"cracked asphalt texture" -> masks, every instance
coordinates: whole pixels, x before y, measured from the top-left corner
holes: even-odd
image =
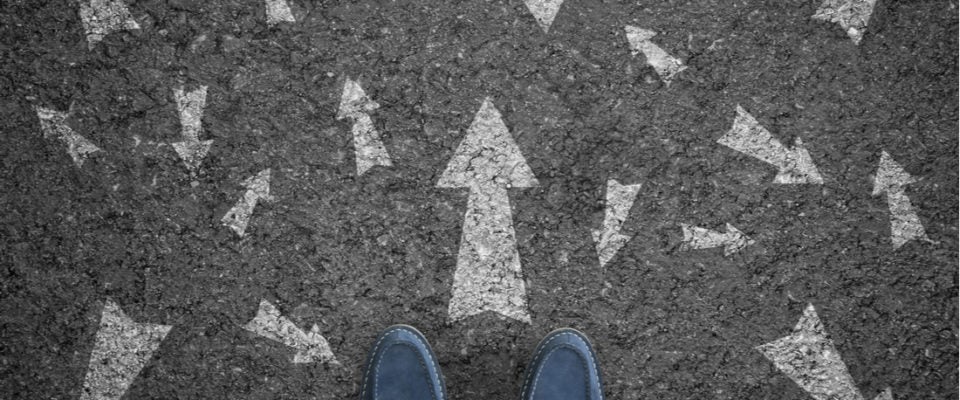
[[[21,0],[0,3],[0,371],[0,398],[78,398],[104,300],[112,297],[134,321],[174,325],[125,398],[354,398],[359,390],[362,363],[376,334],[391,323],[409,323],[423,331],[437,352],[452,399],[507,399],[519,397],[524,368],[538,339],[555,327],[574,326],[594,339],[610,399],[808,399],[805,393],[753,348],[789,334],[807,303],[813,303],[857,385],[867,399],[891,385],[895,399],[956,398],[958,394],[958,143],[958,22],[956,1],[879,1],[859,47],[835,24],[811,20],[819,1],[670,1],[630,3],[568,0],[545,35],[521,1],[289,2],[297,21],[268,28],[262,1],[128,1],[141,30],[113,33],[89,51],[75,2]],[[447,311],[468,190],[437,188],[435,184],[486,96],[497,106],[541,186],[509,191],[532,325],[484,314],[450,324]],[[774,168],[715,143],[731,124],[738,103],[785,144],[800,136],[825,179],[824,185],[774,185]],[[912,241],[895,251],[890,244],[887,200],[869,195],[882,149],[919,180],[906,191],[934,243]],[[317,323],[343,366],[291,364],[292,349],[242,330],[264,297],[305,330]],[[356,176],[349,122],[335,120],[342,85],[349,76],[381,107],[372,114],[395,165]],[[189,173],[168,143],[181,140],[172,89],[209,86],[201,140],[215,140],[197,175]],[[601,225],[607,179],[643,186],[623,230],[634,238],[602,269],[589,232]],[[42,139],[34,107],[71,108],[70,127],[103,149],[76,169],[59,141]],[[241,182],[264,168],[273,168],[272,203],[259,203],[242,240],[218,221],[243,193]],[[720,249],[679,252],[681,222],[720,230],[729,221],[758,242],[727,258]],[[665,87],[641,56],[631,55],[623,30],[626,24],[656,30],[655,43],[690,66]]]

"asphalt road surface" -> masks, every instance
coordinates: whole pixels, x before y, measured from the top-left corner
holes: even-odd
[[[355,398],[370,342],[389,324],[408,323],[421,329],[435,348],[452,399],[517,399],[524,370],[536,342],[551,329],[572,325],[595,341],[609,399],[941,399],[958,398],[958,12],[956,0],[877,1],[863,24],[848,26],[821,16],[821,0],[564,1],[550,21],[550,2],[482,1],[82,0],[8,0],[0,5],[0,399],[309,399]]]

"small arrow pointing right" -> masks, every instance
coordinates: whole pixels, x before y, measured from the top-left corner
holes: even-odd
[[[36,107],[36,112],[41,124],[41,130],[45,138],[56,137],[66,144],[68,153],[77,167],[82,167],[82,164],[89,154],[102,150],[87,139],[73,131],[66,123],[69,113],[57,111],[41,107]]]
[[[295,22],[295,19],[286,0],[265,0],[266,11],[267,15],[267,25],[272,26],[282,22]]]
[[[887,152],[883,151],[875,178],[875,183],[872,195],[876,196],[886,192],[891,218],[891,240],[896,250],[912,239],[918,239],[932,242],[927,236],[924,228],[918,216],[905,192],[906,185],[916,182],[915,178],[910,175],[898,164],[892,158]]]
[[[755,241],[748,237],[732,225],[728,223],[726,225],[727,232],[723,233],[699,227],[695,227],[687,224],[681,224],[684,236],[683,241],[681,246],[681,250],[705,249],[724,246],[724,256],[729,256],[739,251],[747,246],[755,244]]]
[[[869,20],[875,6],[876,0],[825,0],[811,18],[829,22],[839,23],[856,46],[861,41]]]
[[[174,96],[176,101],[182,127],[181,132],[184,141],[176,142],[171,144],[182,159],[186,167],[192,171],[196,171],[209,150],[213,140],[200,141],[199,136],[202,130],[202,119],[207,91],[207,86],[202,86],[198,89],[190,92],[184,92],[182,87],[174,90]]]
[[[822,178],[799,137],[796,140],[794,149],[788,149],[778,141],[748,113],[740,105],[736,107],[737,115],[730,130],[716,142],[777,167],[778,173],[773,182],[780,184],[801,184],[806,183],[823,184]]]
[[[622,247],[628,242],[631,237],[620,233],[623,223],[626,219],[640,189],[641,184],[623,185],[611,178],[607,183],[606,204],[605,216],[602,227],[592,232],[596,247],[601,268],[606,265]]]
[[[95,344],[92,352],[80,399],[85,400],[120,399],[159,346],[172,327],[166,325],[144,324],[136,323],[126,315],[118,305],[108,298],[104,305]]]
[[[863,400],[864,398],[857,388],[832,340],[827,337],[822,324],[812,304],[809,304],[791,335],[755,348],[767,357],[782,372],[788,376],[814,399],[821,400]],[[874,400],[892,400],[892,391],[888,388],[877,396]]]
[[[298,349],[291,362],[299,364],[318,362],[323,362],[338,365],[340,364],[335,357],[327,340],[320,334],[318,325],[314,325],[309,332],[305,332],[288,319],[282,316],[277,308],[267,300],[261,300],[257,314],[250,322],[243,327],[246,330],[293,348]]]
[[[392,161],[368,113],[378,108],[379,104],[371,100],[356,81],[346,79],[338,112],[337,119],[351,118],[354,122],[351,129],[353,134],[356,158],[357,175],[361,175],[376,165],[392,166]]]
[[[123,1],[119,0],[91,0],[80,4],[80,15],[87,35],[88,47],[90,50],[107,35],[115,31],[126,30],[140,29],[139,25],[132,17],[127,7]]]
[[[248,225],[251,216],[258,200],[272,201],[274,199],[270,194],[270,185],[271,169],[265,169],[253,177],[247,179],[242,185],[248,188],[241,200],[222,217],[221,222],[235,231],[242,238]]]
[[[633,54],[643,53],[646,58],[648,65],[652,66],[667,86],[670,84],[675,76],[687,68],[682,61],[677,58],[672,56],[650,40],[656,35],[656,32],[638,27],[628,25],[625,27],[627,39]]]

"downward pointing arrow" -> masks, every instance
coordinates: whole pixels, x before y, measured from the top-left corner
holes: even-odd
[[[687,68],[682,61],[670,55],[650,40],[656,35],[656,32],[649,30],[627,25],[625,28],[627,39],[633,54],[643,53],[646,58],[648,65],[652,66],[665,84],[669,85],[676,75]]]
[[[829,22],[839,23],[856,46],[860,43],[871,15],[875,6],[876,0],[825,0],[811,18]]]
[[[891,218],[891,238],[894,248],[898,249],[908,241],[914,239],[919,239],[932,242],[927,236],[918,216],[905,192],[904,186],[917,181],[898,164],[892,158],[887,152],[883,151],[881,157],[872,194],[874,197],[886,192]]]
[[[629,185],[623,185],[611,178],[607,183],[606,206],[605,216],[602,228],[592,232],[596,245],[600,266],[605,266],[612,258],[629,240],[630,236],[620,234],[623,225],[641,187],[641,184]]]
[[[240,200],[222,217],[221,222],[235,231],[242,238],[248,225],[251,216],[258,200],[272,201],[274,199],[270,194],[269,186],[271,173],[271,169],[265,169],[253,177],[247,179],[243,184],[248,189]]]
[[[822,184],[823,180],[799,137],[796,140],[794,149],[788,149],[778,141],[751,115],[738,104],[737,113],[732,128],[717,142],[735,150],[761,160],[778,168],[778,173],[773,182],[780,184],[800,184],[805,183]]]
[[[41,130],[45,138],[56,137],[66,144],[68,153],[77,167],[81,167],[88,155],[102,150],[82,136],[74,132],[66,123],[69,114],[65,112],[59,112],[54,110],[41,107],[36,107],[36,112],[41,124]]]
[[[293,363],[303,363],[324,362],[339,365],[332,351],[328,342],[320,333],[317,325],[313,325],[312,329],[308,332],[303,331],[288,319],[282,316],[277,308],[266,300],[261,300],[256,317],[242,328],[256,334],[284,344],[297,350],[292,360]]]
[[[691,226],[687,224],[681,224],[684,236],[683,241],[681,246],[681,250],[688,250],[714,248],[724,246],[724,256],[729,256],[739,251],[749,245],[755,244],[755,241],[748,237],[732,225],[728,223],[726,225],[727,233],[722,233],[704,228]]]
[[[117,304],[108,299],[104,305],[95,344],[91,355],[80,400],[120,399],[163,340],[172,327],[166,325],[138,324],[128,317]]]
[[[832,340],[827,337],[822,324],[813,306],[809,304],[791,335],[755,348],[774,363],[776,367],[789,377],[812,397],[818,400],[863,400],[864,398],[855,385]],[[888,388],[877,396],[874,400],[892,400],[892,391]]]
[[[392,166],[392,162],[368,113],[378,108],[379,104],[371,100],[356,81],[347,78],[345,83],[338,112],[337,119],[351,118],[354,122],[352,128],[356,157],[357,174],[361,175],[375,165]]]
[[[174,96],[176,101],[182,127],[181,132],[184,141],[171,143],[175,150],[180,156],[188,169],[196,172],[209,150],[213,140],[200,141],[199,136],[202,130],[202,120],[207,90],[207,86],[201,86],[199,89],[185,93],[182,87],[174,90]]]
[[[127,7],[123,1],[119,0],[90,0],[81,4],[79,13],[87,35],[88,44],[88,48],[91,49],[107,35],[116,31],[125,30],[140,29],[139,25],[132,17]]]
[[[454,321],[485,311],[493,311],[505,316],[529,323],[530,317],[527,311],[525,289],[512,221],[512,215],[507,188],[538,186],[538,182],[503,122],[501,116],[489,99],[485,99],[480,109],[438,183],[438,187],[471,189],[466,212],[449,308],[450,319]]]
[[[295,22],[295,19],[286,0],[265,0],[266,11],[267,15],[267,24],[271,26],[275,25],[281,22]]]
[[[535,18],[538,23],[545,33],[547,33],[559,10],[564,0],[524,0],[526,5]]]

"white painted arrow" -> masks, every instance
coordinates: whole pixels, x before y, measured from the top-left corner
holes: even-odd
[[[625,29],[628,42],[635,57],[639,53],[643,53],[647,61],[648,65],[652,66],[665,84],[669,85],[676,75],[687,68],[682,61],[670,55],[650,40],[656,35],[656,32],[638,27],[627,25]]]
[[[297,350],[291,361],[295,364],[321,362],[339,365],[338,361],[335,357],[327,340],[320,333],[318,327],[315,323],[310,331],[305,332],[288,319],[282,316],[277,308],[266,300],[261,300],[257,314],[250,322],[243,327],[244,329]]]
[[[176,101],[181,123],[181,133],[184,140],[180,142],[171,143],[175,151],[179,154],[187,168],[192,171],[196,171],[209,150],[213,140],[200,141],[199,137],[202,130],[202,119],[207,91],[207,86],[201,86],[196,90],[189,92],[184,92],[183,88],[174,89],[174,96]]]
[[[90,50],[107,35],[115,31],[140,29],[138,23],[134,20],[125,3],[121,0],[91,0],[80,3],[79,13],[87,35],[88,47]]]
[[[379,104],[371,100],[356,81],[346,79],[338,112],[337,119],[349,118],[353,120],[352,131],[355,147],[357,174],[361,175],[375,165],[392,166],[392,162],[379,134],[373,125],[369,112],[378,108]]]
[[[286,0],[265,0],[266,11],[267,15],[267,24],[271,26],[281,22],[295,22],[295,19]]]
[[[594,230],[592,234],[596,245],[600,266],[604,267],[620,249],[629,241],[631,237],[620,233],[622,226],[628,215],[641,187],[641,184],[623,185],[614,179],[609,179],[607,184],[605,218],[601,229]]]
[[[42,131],[44,138],[56,137],[67,145],[67,151],[70,156],[77,167],[81,167],[84,161],[90,153],[101,151],[101,149],[82,136],[74,132],[66,123],[69,113],[57,111],[41,107],[36,107],[36,112],[40,121]]]
[[[243,184],[247,189],[242,198],[222,217],[221,222],[235,231],[242,238],[248,225],[251,216],[258,200],[272,201],[274,197],[270,195],[270,187],[271,169],[265,169],[254,176],[244,181]]]
[[[727,232],[725,233],[715,231],[704,228],[692,226],[687,224],[681,224],[684,238],[680,249],[685,250],[706,249],[724,246],[724,256],[729,256],[741,250],[747,246],[755,244],[755,241],[744,234],[732,225],[728,223],[726,225]]]
[[[821,400],[863,400],[864,398],[857,388],[832,340],[827,337],[822,324],[811,303],[806,309],[791,335],[755,348],[772,361],[779,370],[788,376],[814,399]],[[875,400],[892,400],[892,391],[888,388],[877,396]]]
[[[538,23],[545,33],[547,33],[559,10],[564,0],[524,0],[526,5],[535,18]]]
[[[125,314],[120,307],[108,298],[104,305],[95,344],[91,354],[80,400],[120,399],[171,329],[169,325],[145,324],[136,323]]]
[[[788,149],[778,141],[751,115],[738,105],[736,110],[737,114],[731,129],[722,137],[717,142],[740,152],[761,160],[778,168],[778,173],[773,182],[780,184],[801,184],[805,183],[822,184],[823,180],[799,137],[796,138],[794,149]]]
[[[438,182],[438,187],[470,189],[449,309],[450,317],[453,321],[485,311],[493,311],[505,316],[530,323],[530,317],[527,311],[525,289],[512,221],[512,211],[509,203],[508,188],[533,187],[539,184],[502,120],[500,114],[488,97],[483,103],[474,120]]]
[[[843,28],[855,45],[859,45],[875,6],[876,0],[825,0],[811,18],[815,19],[830,22],[838,23]]]
[[[898,164],[892,158],[887,152],[883,151],[875,178],[875,183],[872,195],[877,196],[885,192],[891,216],[891,240],[896,250],[912,239],[918,239],[932,242],[927,236],[924,227],[905,192],[904,186],[917,181]]]

